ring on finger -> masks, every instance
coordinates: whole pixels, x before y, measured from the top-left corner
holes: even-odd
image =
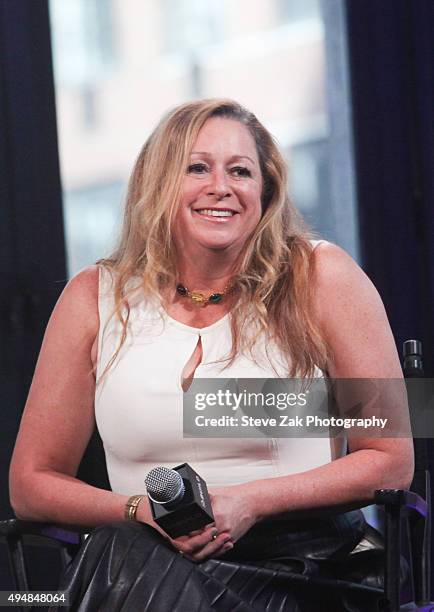
[[[213,532],[212,535],[212,541],[215,541],[216,540],[218,536],[218,532]]]

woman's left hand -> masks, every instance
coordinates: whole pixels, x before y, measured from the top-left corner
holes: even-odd
[[[209,492],[215,521],[202,530],[194,532],[171,541],[173,546],[191,561],[200,562],[212,557],[217,558],[232,548],[235,542],[240,538],[255,524],[257,517],[252,497],[240,486],[232,486],[214,489]]]
[[[231,539],[234,543],[239,539],[254,525],[257,520],[256,510],[253,498],[249,493],[248,495],[246,487],[240,486],[232,486],[213,489],[209,492],[215,520],[215,526],[219,533],[224,532],[230,534]]]

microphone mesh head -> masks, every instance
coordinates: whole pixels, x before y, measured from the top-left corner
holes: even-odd
[[[164,467],[155,467],[147,475],[145,479],[145,484],[149,495],[152,500],[161,503],[167,503],[175,500],[184,493],[185,487],[182,478],[179,473],[172,469]]]

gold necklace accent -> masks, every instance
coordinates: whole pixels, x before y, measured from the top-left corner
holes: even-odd
[[[225,295],[230,291],[231,287],[228,283],[223,290],[224,291],[218,292],[214,292],[206,296],[202,293],[196,291],[190,292],[187,287],[181,284],[177,284],[176,289],[177,293],[181,296],[190,298],[195,305],[199,307],[203,307],[209,304],[215,304],[220,303]]]

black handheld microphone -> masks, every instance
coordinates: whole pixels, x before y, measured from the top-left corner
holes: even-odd
[[[206,483],[186,462],[171,469],[164,467],[153,468],[146,477],[145,483],[154,520],[172,539],[201,528],[214,521],[214,519]]]

